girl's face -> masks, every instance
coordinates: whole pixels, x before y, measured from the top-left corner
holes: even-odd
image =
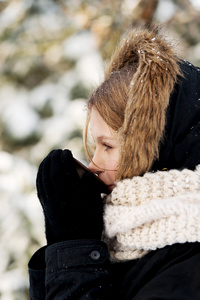
[[[114,188],[115,184],[115,177],[117,169],[118,164],[120,147],[119,143],[117,139],[117,135],[113,129],[107,125],[107,124],[102,118],[95,108],[92,108],[91,115],[90,123],[91,127],[91,133],[94,141],[95,147],[93,158],[93,162],[90,161],[89,168],[93,173],[97,174],[102,181],[107,185],[110,191]]]

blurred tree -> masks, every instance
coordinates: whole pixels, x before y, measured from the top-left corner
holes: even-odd
[[[81,118],[75,114],[82,105],[76,98],[86,98],[91,88],[84,80],[90,71],[88,60],[84,61],[83,56],[89,58],[95,56],[95,62],[102,64],[108,60],[122,34],[131,26],[147,25],[152,22],[160,22],[175,44],[180,44],[182,58],[188,59],[194,64],[200,66],[200,6],[198,0],[56,0],[0,0],[0,119],[0,149],[11,153],[0,152],[1,162],[0,166],[1,194],[0,204],[3,209],[0,216],[0,229],[9,221],[10,212],[12,212],[12,229],[8,232],[1,231],[0,255],[4,258],[0,271],[0,276],[5,279],[0,281],[0,296],[2,300],[24,300],[29,299],[27,292],[27,262],[33,252],[43,242],[43,226],[38,218],[39,211],[33,209],[35,204],[29,201],[28,194],[35,198],[35,170],[43,155],[54,147],[65,147],[73,145],[79,152],[80,157],[84,157],[82,143],[80,135]],[[11,139],[13,129],[21,127],[27,129],[28,125],[32,128],[33,134],[21,140],[17,143]],[[79,41],[72,50],[74,57],[69,55],[69,38],[75,43],[75,36]],[[26,116],[26,123],[21,109],[26,102],[26,109],[30,114]],[[31,127],[29,122],[31,114],[35,116],[35,125]],[[18,162],[18,156],[23,157],[23,162]],[[18,109],[17,119],[13,112]],[[6,115],[10,116],[4,125]],[[9,107],[14,107],[11,115]],[[8,127],[11,135],[6,134]],[[19,277],[21,282],[15,282]]]

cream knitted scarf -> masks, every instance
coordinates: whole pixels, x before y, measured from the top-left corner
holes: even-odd
[[[113,261],[134,259],[142,257],[150,251],[177,243],[193,242],[200,241],[200,164],[195,171],[184,169],[183,171],[171,170],[166,172],[160,171],[153,173],[147,173],[142,177],[135,177],[119,181],[111,194],[106,197],[105,211],[104,215],[105,229],[105,235],[104,240],[107,244]]]

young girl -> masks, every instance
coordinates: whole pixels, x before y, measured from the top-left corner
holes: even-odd
[[[124,299],[128,300],[151,299],[200,299],[200,221],[200,139],[200,70],[187,62],[178,59],[170,46],[159,34],[156,29],[129,30],[117,48],[105,72],[105,80],[92,94],[88,102],[88,116],[86,124],[85,137],[86,152],[91,160],[89,167],[107,186],[109,191],[107,195],[92,173],[86,172],[81,179],[76,169],[76,164],[70,150],[54,150],[44,159],[39,168],[37,178],[37,186],[38,196],[44,211],[47,245],[36,252],[29,262],[30,286],[30,299]],[[88,146],[88,134],[90,130],[95,147],[93,154]]]

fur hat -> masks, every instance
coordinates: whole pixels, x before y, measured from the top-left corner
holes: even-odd
[[[194,66],[190,63],[186,61],[182,61],[180,65],[182,73],[184,77],[181,77],[178,82],[174,87],[173,91],[170,96],[169,103],[166,114],[166,122],[164,135],[160,145],[159,154],[159,158],[154,163],[151,170],[162,170],[163,168],[172,169],[183,169],[185,168],[194,170],[196,166],[200,164],[200,68]]]
[[[169,102],[170,95],[181,73],[178,59],[168,42],[164,38],[159,35],[157,28],[150,29],[131,29],[122,40],[116,49],[112,57],[110,62],[105,71],[105,80],[115,71],[119,71],[132,64],[137,64],[137,69],[133,76],[129,87],[128,96],[123,124],[119,131],[119,135],[120,141],[123,146],[119,164],[118,173],[123,174],[121,179],[138,175],[142,175],[151,169],[153,163],[159,156],[159,146],[164,134],[164,130],[166,122],[166,112]]]

